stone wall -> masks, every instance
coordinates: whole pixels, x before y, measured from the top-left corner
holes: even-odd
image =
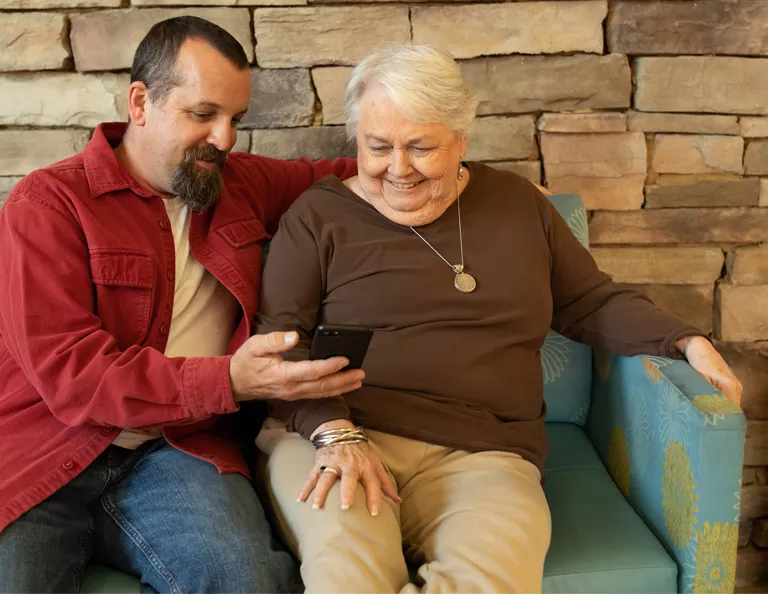
[[[237,148],[284,158],[353,155],[343,131],[342,93],[351,65],[386,40],[442,44],[460,60],[466,79],[481,102],[468,157],[513,170],[557,192],[580,192],[591,212],[591,231],[597,263],[621,282],[641,287],[660,305],[709,332],[745,384],[744,408],[749,421],[745,461],[738,586],[768,586],[768,281],[768,193],[768,2],[761,0],[583,0],[516,2],[450,1],[425,4],[392,1],[244,0],[0,0],[0,200],[22,175],[82,148],[97,122],[124,118],[127,74],[135,47],[152,23],[177,14],[197,14],[224,26],[241,41],[253,63],[253,99]]]

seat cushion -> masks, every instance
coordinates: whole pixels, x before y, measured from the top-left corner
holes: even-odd
[[[545,492],[551,509],[553,530],[551,546],[545,563],[543,591],[549,593],[677,593],[677,565],[654,535],[628,503],[610,477],[582,428],[573,424],[551,423],[546,425],[551,450],[545,466],[546,477]]]

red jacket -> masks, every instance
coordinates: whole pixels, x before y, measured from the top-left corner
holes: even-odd
[[[165,437],[172,446],[214,464],[220,472],[249,473],[238,447],[225,433],[225,421],[219,416],[238,411],[231,394],[228,356],[208,358],[169,358],[164,356],[173,306],[175,259],[172,233],[162,200],[144,189],[122,168],[113,151],[125,131],[125,123],[99,125],[84,152],[27,176],[14,189],[0,211],[0,530],[70,481],[110,445],[122,429],[162,426]],[[314,181],[332,172],[343,178],[357,172],[354,160],[289,162],[233,152],[224,171],[225,186],[216,208],[192,217],[189,236],[192,253],[240,302],[242,313],[228,349],[229,355],[247,339],[257,307],[263,243],[276,231],[281,214]]]

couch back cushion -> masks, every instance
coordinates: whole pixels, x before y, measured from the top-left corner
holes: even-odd
[[[570,422],[581,426],[585,425],[590,403],[592,376],[592,352],[589,347],[572,341],[551,330],[541,350],[544,385],[544,396],[547,406],[547,422]],[[580,197],[574,194],[567,195],[555,195],[548,197],[584,247],[589,247],[586,209]]]

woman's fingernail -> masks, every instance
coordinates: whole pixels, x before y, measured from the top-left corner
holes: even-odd
[[[297,333],[295,332],[290,332],[285,334],[284,339],[285,337],[285,343],[290,344],[295,342],[297,338]]]
[[[320,508],[320,505],[318,503],[314,503],[312,506],[313,509],[316,510]]]
[[[341,504],[341,509],[344,510],[348,510],[350,506],[350,505],[346,503],[342,503],[344,504]]]
[[[379,510],[378,506],[373,506],[371,511],[371,515],[375,517],[376,516],[378,515]]]

